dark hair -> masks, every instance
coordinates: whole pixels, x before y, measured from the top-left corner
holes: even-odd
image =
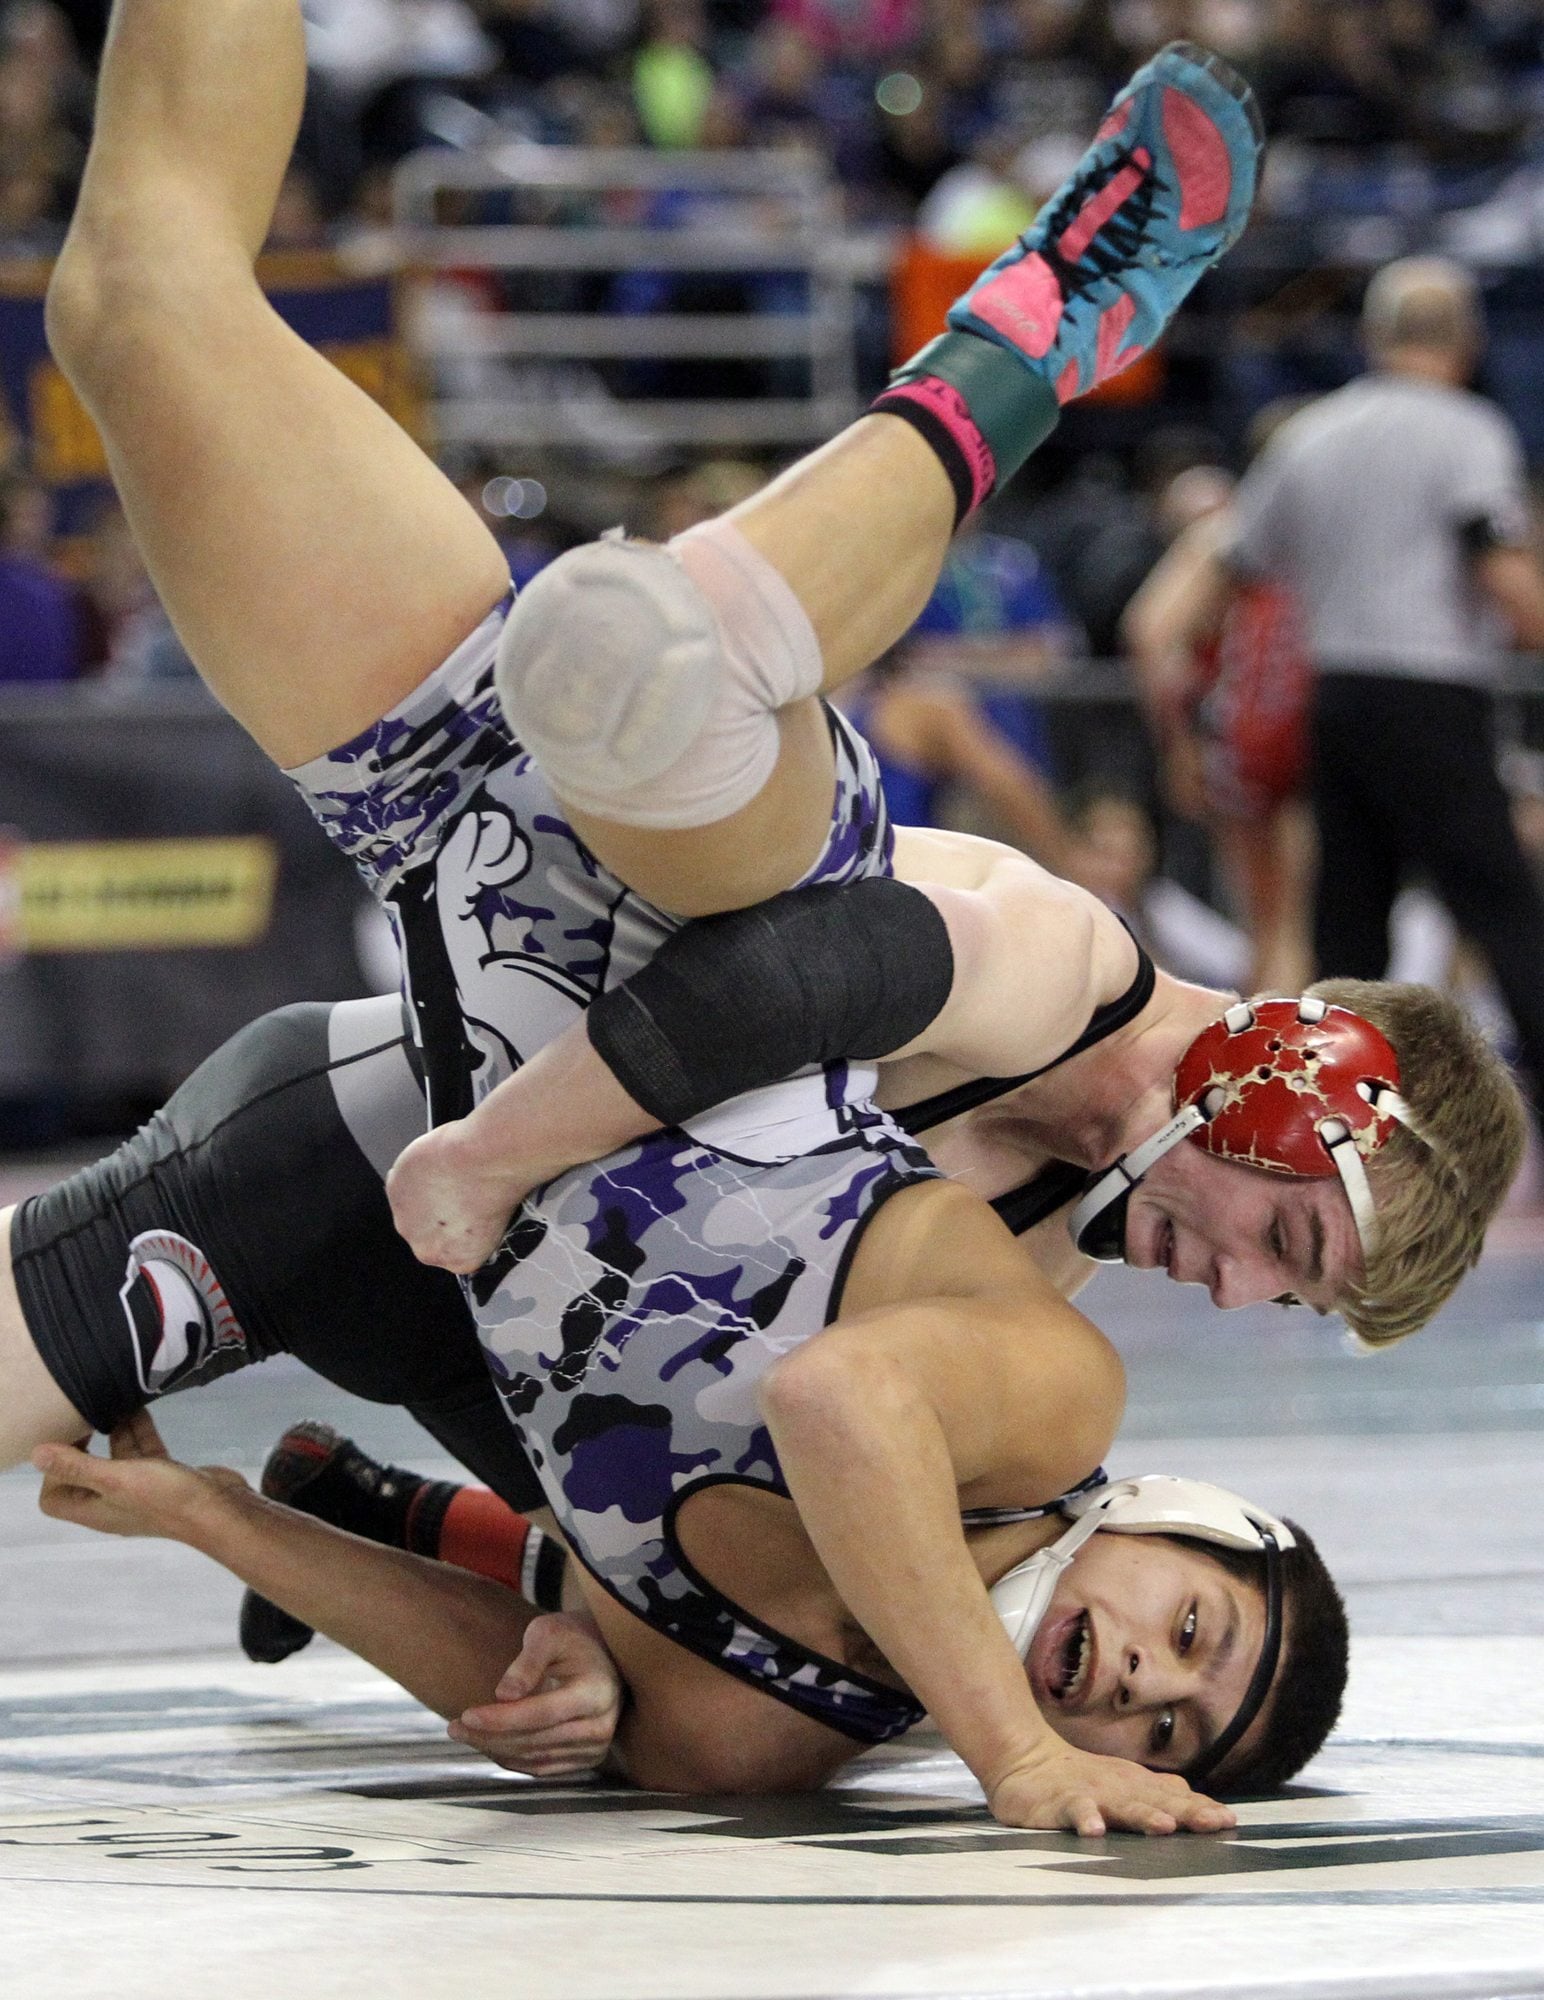
[[[1348,1675],[1349,1629],[1343,1598],[1311,1538],[1297,1523],[1287,1520],[1296,1544],[1281,1557],[1286,1629],[1282,1656],[1266,1706],[1264,1722],[1248,1748],[1229,1755],[1218,1778],[1202,1786],[1208,1792],[1230,1796],[1276,1791],[1307,1764],[1323,1745],[1338,1719]],[[1263,1588],[1263,1557],[1176,1534],[1186,1548],[1208,1557],[1233,1577]]]

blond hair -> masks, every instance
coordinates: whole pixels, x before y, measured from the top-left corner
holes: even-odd
[[[1417,1330],[1431,1318],[1478,1259],[1489,1223],[1499,1208],[1520,1165],[1528,1120],[1522,1098],[1506,1066],[1460,1006],[1434,988],[1332,977],[1310,987],[1311,994],[1359,1014],[1382,1032],[1396,1051],[1401,1073],[1400,1090],[1412,1114],[1414,1130],[1399,1129],[1367,1165],[1378,1218],[1378,1237],[1362,1280],[1341,1299],[1338,1307],[1351,1331],[1367,1346],[1386,1346]]]

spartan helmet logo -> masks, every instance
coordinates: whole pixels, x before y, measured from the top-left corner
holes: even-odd
[[[247,1338],[208,1260],[196,1246],[175,1232],[160,1230],[142,1233],[132,1240],[125,1279],[120,1295],[132,1334],[139,1383],[148,1395],[159,1396],[196,1379],[207,1380],[242,1365],[247,1358]]]

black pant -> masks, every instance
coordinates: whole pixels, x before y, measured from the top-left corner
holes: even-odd
[[[1314,704],[1312,794],[1321,847],[1314,947],[1320,976],[1382,977],[1388,965],[1390,908],[1405,876],[1418,871],[1428,879],[1468,938],[1486,955],[1516,1025],[1538,1108],[1544,1085],[1544,900],[1519,845],[1495,762],[1492,697],[1478,689],[1403,677],[1325,672],[1319,676]]]
[[[468,1470],[521,1512],[545,1504],[543,1492],[495,1388],[455,1278],[419,1264],[395,1230],[382,1183],[348,1130],[332,1086],[335,1072],[389,1070],[394,1042],[335,1062],[329,1051],[328,1006],[300,1005],[277,1010],[239,1032],[201,1065],[145,1128],[110,1155],[20,1206],[12,1229],[12,1260],[22,1308],[40,1356],[77,1412],[103,1432],[162,1394],[195,1388],[283,1351],[362,1399],[403,1406]]]

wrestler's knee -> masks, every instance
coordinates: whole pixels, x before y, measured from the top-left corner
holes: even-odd
[[[679,538],[667,548],[612,537],[567,553],[527,586],[505,626],[496,667],[499,697],[512,726],[567,803],[600,817],[643,827],[680,828],[712,824],[747,805],[769,778],[779,753],[775,711],[821,686],[821,655],[807,616],[786,583],[727,523],[717,522]]]
[[[73,236],[57,260],[45,298],[45,323],[49,347],[64,373],[80,388],[106,387],[135,372],[135,356],[149,351],[158,319],[173,323],[150,273],[138,264],[130,245],[84,231]]]
[[[153,379],[165,394],[167,368],[203,346],[235,317],[235,293],[256,294],[254,275],[233,250],[199,230],[197,209],[169,194],[164,202],[126,201],[114,209],[79,213],[54,265],[45,300],[45,325],[51,351],[68,377],[100,398],[115,394],[140,400]]]

